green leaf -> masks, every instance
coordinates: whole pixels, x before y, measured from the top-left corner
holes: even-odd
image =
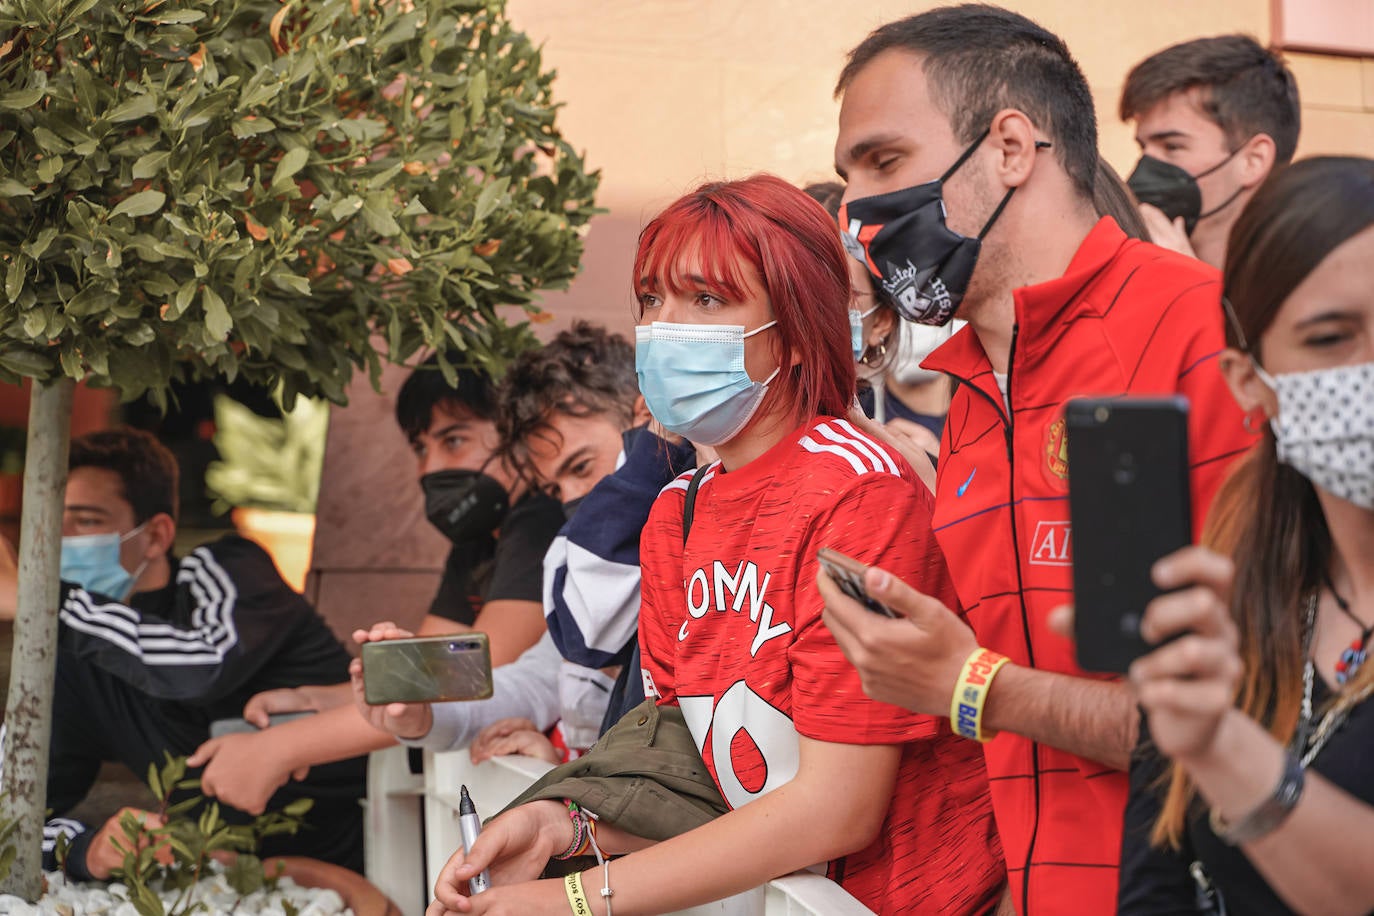
[[[22,110],[30,108],[38,104],[45,95],[45,90],[39,87],[11,91],[0,94],[0,108],[15,110]]]
[[[17,257],[12,259],[6,272],[5,287],[6,296],[9,302],[14,303],[18,298],[23,287],[26,276],[26,260]]]
[[[34,240],[21,246],[21,250],[31,258],[38,260],[47,250],[60,233],[53,227],[48,227],[39,231],[38,235]]]
[[[278,164],[269,190],[273,193],[278,193],[287,189],[295,183],[290,179],[305,166],[309,158],[309,151],[303,148],[297,147],[286,152]]]
[[[220,296],[212,287],[207,285],[202,292],[202,304],[205,311],[206,330],[212,339],[219,340],[225,340],[233,327],[233,321],[223,300]]]
[[[132,177],[137,180],[156,177],[167,163],[171,153],[167,151],[156,151],[141,156],[134,164],[132,168]]]
[[[494,210],[501,197],[509,186],[508,178],[486,183],[479,194],[475,207],[474,219],[478,222],[485,220]]]
[[[380,192],[368,195],[362,206],[362,216],[370,229],[383,237],[397,236],[402,230],[389,210],[391,195],[385,192]]]
[[[135,120],[151,115],[157,108],[157,98],[149,93],[135,95],[128,99],[106,113],[105,117],[109,122],[120,123]]]
[[[170,10],[165,12],[155,12],[149,15],[137,18],[143,21],[161,24],[186,24],[200,21],[205,18],[205,12],[197,10]]]
[[[111,217],[122,215],[137,217],[145,216],[156,212],[161,209],[167,197],[163,192],[152,189],[148,189],[130,196],[121,201],[111,213]]]
[[[44,183],[52,183],[61,171],[65,163],[62,157],[57,155],[50,155],[38,163],[36,169],[37,177]]]
[[[34,190],[10,177],[4,177],[0,179],[0,198],[9,198],[23,196],[33,196]]]

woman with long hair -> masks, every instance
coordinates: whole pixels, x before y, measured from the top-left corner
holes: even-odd
[[[1263,438],[1216,499],[1204,544],[1164,559],[1154,570],[1158,586],[1179,589],[1150,603],[1141,630],[1149,641],[1177,638],[1138,661],[1130,672],[1152,740],[1133,767],[1121,887],[1121,913],[1370,913],[1374,905],[1374,718],[1374,664],[1365,661],[1374,629],[1374,160],[1353,158],[1312,158],[1283,170],[1258,191],[1231,231],[1224,280],[1229,345],[1221,361],[1234,395]]]
[[[441,874],[430,916],[446,912],[642,914],[669,912],[735,894],[800,868],[819,867],[877,913],[984,913],[995,907],[1005,878],[978,746],[953,736],[945,723],[869,699],[821,619],[816,553],[823,546],[889,569],[949,602],[956,600],[929,525],[932,497],[897,452],[844,420],[854,396],[855,374],[847,311],[850,299],[847,264],[835,227],[818,204],[779,178],[759,175],[742,181],[707,184],[668,207],[641,233],[632,281],[640,304],[636,363],[643,394],[654,417],[671,432],[715,449],[720,460],[673,482],[656,501],[641,540],[642,590],[640,637],[646,694],[680,711],[729,810],[703,826],[655,844],[617,829],[610,816],[594,824],[595,845],[604,853],[629,855],[562,881],[534,881],[550,858],[577,851],[586,817],[553,799],[522,804],[492,821],[468,854],[456,853]],[[470,898],[461,895],[472,876],[489,867],[493,887]]]

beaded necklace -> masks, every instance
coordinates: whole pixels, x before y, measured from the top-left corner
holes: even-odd
[[[1354,675],[1360,666],[1368,657],[1368,641],[1374,633],[1374,624],[1366,624],[1354,614],[1348,601],[1337,592],[1328,574],[1324,572],[1323,577],[1326,587],[1330,592],[1339,610],[1343,613],[1360,628],[1360,634],[1342,654],[1335,667],[1335,677],[1338,684],[1343,685]]]
[[[1313,730],[1312,726],[1314,717],[1313,698],[1316,669],[1311,657],[1311,645],[1313,640],[1319,593],[1315,592],[1309,598],[1307,609],[1304,643],[1304,691],[1299,724],[1290,748],[1299,756],[1304,769],[1310,764],[1344,723],[1352,709],[1374,692],[1374,684],[1367,685],[1355,694],[1333,705]]]

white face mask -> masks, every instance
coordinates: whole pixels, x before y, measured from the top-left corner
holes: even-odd
[[[917,385],[930,382],[940,377],[941,373],[921,368],[919,364],[967,322],[957,320],[940,327],[918,324],[907,321],[899,321],[900,337],[896,358],[888,365],[888,373],[895,382],[902,385]]]
[[[1374,362],[1304,372],[1284,373],[1272,376],[1256,363],[1256,373],[1278,395],[1279,413],[1270,423],[1277,442],[1277,459],[1290,466],[1324,491],[1368,510],[1374,510]]]

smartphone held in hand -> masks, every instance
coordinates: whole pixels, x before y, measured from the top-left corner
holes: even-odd
[[[1162,592],[1152,582],[1151,568],[1161,558],[1192,543],[1187,400],[1181,397],[1153,398],[1074,399],[1065,408],[1068,457],[1070,512],[1073,542],[1074,632],[1078,665],[1089,671],[1125,673],[1131,662],[1151,649],[1140,636],[1140,623],[1149,602]]]
[[[831,548],[820,548],[817,553],[817,561],[825,572],[843,593],[862,604],[871,611],[889,617],[895,618],[899,615],[867,594],[864,584],[864,577],[868,566]]]
[[[493,690],[488,637],[480,632],[453,635],[377,641],[363,644],[361,652],[365,700],[370,704],[479,700],[491,698]]]

